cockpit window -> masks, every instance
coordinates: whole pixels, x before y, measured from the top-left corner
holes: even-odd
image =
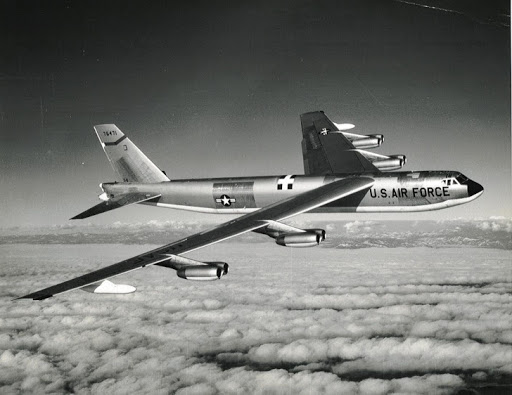
[[[466,184],[466,183],[468,180],[469,179],[465,176],[461,174],[459,174],[456,178],[459,183],[462,184]]]
[[[458,178],[455,178],[451,177],[453,178],[443,179],[442,181],[445,185],[449,186],[454,185],[458,185],[459,183],[459,182]]]

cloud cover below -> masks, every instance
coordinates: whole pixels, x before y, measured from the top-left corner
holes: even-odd
[[[446,247],[464,247],[495,248],[512,250],[512,219],[501,217],[494,217],[470,220],[462,219],[443,221],[337,221],[328,223],[311,220],[311,216],[305,215],[288,221],[291,225],[302,228],[324,228],[327,233],[326,246],[346,249],[380,247],[415,247],[422,246],[435,248]],[[17,244],[21,243],[38,244],[166,244],[183,236],[200,232],[214,227],[218,224],[226,221],[226,217],[209,217],[209,221],[188,222],[171,220],[165,221],[153,220],[141,223],[130,223],[116,222],[106,225],[99,225],[92,223],[75,222],[47,227],[32,228],[28,227],[0,228],[0,244]],[[247,242],[268,243],[269,239],[262,234],[248,233],[233,239],[237,243],[241,241]]]
[[[405,393],[454,393],[461,389],[510,388],[512,375],[512,328],[510,252],[505,250],[408,248],[343,250],[329,248],[287,249],[271,244],[251,244],[214,245],[190,255],[194,258],[224,260],[231,264],[230,274],[218,282],[196,283],[180,280],[171,269],[152,267],[125,275],[114,281],[138,286],[138,293],[121,296],[101,296],[75,291],[44,301],[9,301],[15,297],[149,249],[149,246],[103,245],[1,245],[0,392],[153,393],[203,394],[208,393],[349,393],[372,394]]]

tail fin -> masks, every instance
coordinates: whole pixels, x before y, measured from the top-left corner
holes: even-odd
[[[153,183],[165,181],[169,181],[169,178],[128,138],[123,133],[116,125],[112,124],[94,125],[95,131],[110,162],[114,170],[123,182],[130,182]]]

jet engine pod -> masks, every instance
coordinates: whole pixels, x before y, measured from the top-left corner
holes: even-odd
[[[316,228],[314,229],[305,229],[306,232],[309,232],[314,233],[320,236],[320,241],[324,241],[326,237],[326,231],[323,229]]]
[[[227,263],[223,262],[205,262],[206,264],[211,266],[215,266],[221,269],[222,271],[222,275],[224,275],[228,274],[229,269],[229,265]]]
[[[189,280],[200,281],[207,281],[216,280],[221,278],[225,271],[224,266],[218,265],[212,265],[209,264],[205,265],[201,265],[185,266],[177,270],[178,277]],[[218,264],[222,264],[222,262],[217,262]],[[224,265],[228,265],[224,263]],[[226,272],[227,274],[227,267]]]
[[[366,149],[377,148],[382,145],[382,144],[384,140],[384,136],[381,134],[377,134],[375,135],[371,135],[365,136],[365,138],[356,139],[351,141],[355,148],[362,149]]]
[[[404,155],[391,155],[386,159],[378,160],[374,160],[372,164],[380,170],[386,171],[395,170],[401,169],[406,163],[406,156]]]
[[[304,232],[296,233],[287,233],[280,236],[276,238],[276,242],[278,245],[292,247],[309,247],[318,245],[322,239],[322,235],[309,231]]]

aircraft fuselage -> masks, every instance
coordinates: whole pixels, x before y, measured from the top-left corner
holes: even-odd
[[[108,198],[113,198],[116,194],[138,192],[161,195],[160,197],[142,204],[201,212],[212,213],[240,214],[247,213],[316,188],[328,183],[342,179],[361,176],[361,174],[340,174],[336,175],[316,176],[294,175],[228,178],[179,180],[157,183],[104,183],[100,185]],[[363,174],[376,180],[372,187],[313,210],[310,212],[403,212],[435,210],[469,202],[479,196],[483,190],[481,186],[456,171],[412,171],[369,174]]]

